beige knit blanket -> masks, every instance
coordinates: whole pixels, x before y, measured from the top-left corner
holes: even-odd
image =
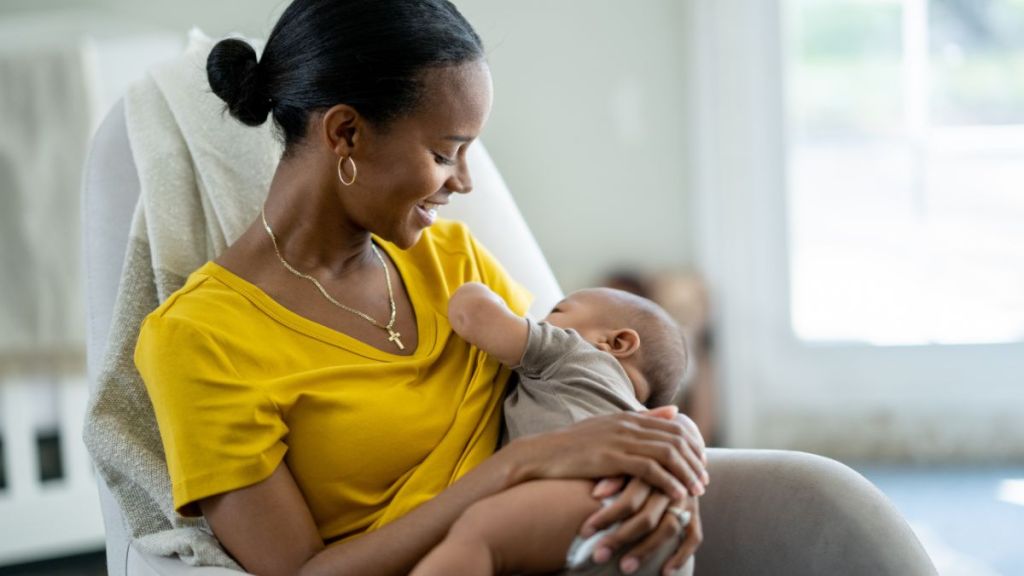
[[[126,93],[124,104],[129,140],[141,183],[141,193],[134,214],[107,347],[86,418],[84,438],[97,468],[118,503],[136,549],[160,555],[179,555],[187,564],[238,567],[217,543],[202,519],[184,519],[174,512],[167,466],[151,402],[132,359],[138,332],[144,317],[180,287],[191,272],[223,251],[255,219],[282,151],[268,123],[259,128],[248,128],[224,113],[224,104],[209,88],[204,65],[214,41],[194,30],[184,55],[156,67]]]

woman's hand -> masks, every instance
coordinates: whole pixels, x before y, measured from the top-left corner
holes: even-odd
[[[616,522],[623,521],[617,529],[603,537],[594,549],[593,560],[598,563],[606,562],[620,549],[632,543],[631,547],[622,557],[619,564],[621,572],[628,574],[640,567],[648,556],[662,546],[666,540],[678,540],[685,530],[685,538],[663,566],[663,572],[668,575],[683,565],[694,552],[702,540],[702,530],[697,497],[687,495],[674,501],[642,480],[634,478],[622,489],[623,478],[601,480],[592,491],[595,498],[603,498],[621,491],[614,502],[591,515],[583,524],[580,534],[585,538]],[[690,513],[689,523],[684,526],[675,514],[667,513],[671,505]]]
[[[685,497],[685,502],[681,502],[674,504],[679,508],[690,513],[689,523],[681,528],[685,533],[682,544],[663,566],[662,572],[664,576],[669,576],[684,565],[696,551],[703,540],[703,534],[698,497]],[[642,544],[631,550],[630,555],[638,553]],[[671,514],[678,525],[680,520]],[[648,553],[645,549],[644,554]]]
[[[597,511],[583,523],[580,533],[585,538],[617,522],[623,522],[614,532],[605,536],[596,546],[593,558],[597,562],[607,561],[624,545],[635,543],[620,560],[620,568],[625,574],[634,571],[651,552],[655,551],[666,539],[677,539],[682,527],[674,514],[665,514],[671,505],[690,511],[691,519],[685,540],[663,567],[667,573],[678,568],[692,555],[702,538],[702,533],[696,496],[704,493],[704,485],[695,490],[691,489],[691,496],[674,502],[664,493],[654,489],[640,478],[634,478],[623,488],[625,480],[620,477],[603,479],[594,487],[593,497],[601,499],[620,493],[613,503]],[[703,439],[694,423],[688,417],[678,414],[676,407],[661,407],[647,413],[656,417],[676,420],[683,426],[687,444],[694,453],[688,460],[698,459],[701,465],[692,472],[700,477],[705,486],[710,480],[703,466],[706,462]]]
[[[692,494],[703,493],[704,466],[703,441],[696,443],[684,422],[675,419],[675,408],[641,413],[622,413],[591,418],[555,432],[517,439],[497,453],[512,465],[510,484],[543,478],[595,478],[625,476],[638,478],[676,500],[681,500],[688,490]]]
[[[698,496],[703,495],[705,486],[710,483],[710,478],[706,470],[707,461],[705,440],[695,422],[685,414],[680,414],[677,406],[667,405],[649,410],[646,415],[676,421],[682,427],[684,444],[688,451],[687,459],[693,467],[692,472],[699,477],[703,485],[698,493],[691,492],[691,495]]]

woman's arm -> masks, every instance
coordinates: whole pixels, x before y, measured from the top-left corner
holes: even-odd
[[[681,428],[676,423],[635,414],[617,414],[587,420],[557,432],[516,440],[475,468],[436,497],[401,518],[373,532],[325,548],[317,532],[313,518],[291,474],[284,463],[264,482],[200,501],[200,507],[218,539],[246,570],[263,576],[349,573],[406,574],[439,541],[464,510],[479,500],[526,481],[543,478],[593,478],[624,475],[636,476],[680,499],[685,492],[679,478],[683,477],[684,461],[674,442]]]
[[[282,463],[269,478],[255,485],[203,500],[199,505],[218,539],[247,571],[262,576],[283,576],[348,573],[357,574],[405,574],[435,545],[443,538],[450,526],[469,505],[487,496],[497,493],[509,484],[510,470],[500,459],[492,458],[479,466],[437,497],[398,520],[378,530],[352,540],[325,547],[318,533],[311,513],[286,464]]]

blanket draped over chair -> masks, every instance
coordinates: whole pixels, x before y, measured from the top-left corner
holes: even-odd
[[[180,287],[191,272],[218,255],[249,226],[258,213],[283,149],[268,123],[258,128],[246,127],[226,114],[224,103],[211,91],[206,76],[206,60],[214,42],[194,29],[184,56],[156,67],[124,96],[124,107],[130,144],[142,190],[134,213],[109,336],[95,390],[88,407],[84,438],[97,468],[118,503],[134,544],[142,551],[162,555],[178,554],[188,564],[239,567],[216,542],[204,520],[183,518],[174,511],[166,461],[152,405],[132,357],[143,318]]]

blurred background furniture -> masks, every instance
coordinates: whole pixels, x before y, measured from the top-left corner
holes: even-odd
[[[181,38],[80,11],[23,15],[0,21],[0,193],[0,269],[4,270],[0,304],[0,516],[5,528],[0,539],[0,566],[95,549],[103,544],[103,527],[90,463],[81,440],[82,419],[88,395],[85,361],[85,334],[80,251],[80,206],[81,170],[92,133],[117,96],[154,61],[180,53]]]

